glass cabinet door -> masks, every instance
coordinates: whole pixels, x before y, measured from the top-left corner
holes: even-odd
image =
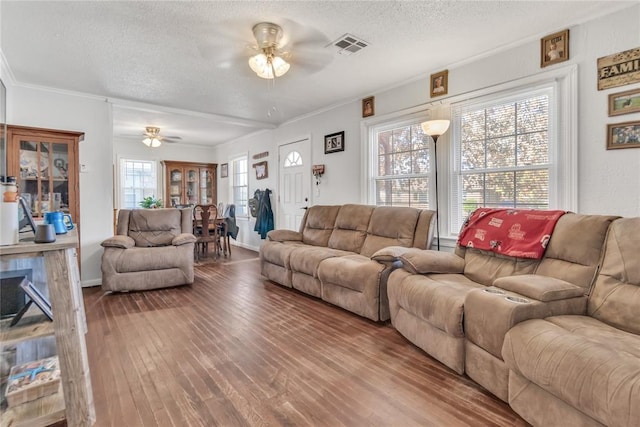
[[[172,168],[170,171],[170,196],[171,206],[174,207],[177,205],[183,204],[182,198],[183,190],[183,174],[181,168]]]
[[[198,173],[198,170],[195,168],[186,168],[186,177],[187,175],[186,184],[186,203],[189,204],[195,205],[199,203]]]
[[[21,195],[36,217],[42,216],[44,212],[53,211],[62,211],[69,214],[69,190],[68,175],[69,145],[65,143],[20,140],[20,171],[19,182]]]
[[[202,168],[200,171],[200,196],[201,204],[213,204],[213,197],[212,193],[213,183],[212,174],[209,169]]]

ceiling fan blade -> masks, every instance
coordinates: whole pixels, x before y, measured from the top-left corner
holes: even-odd
[[[178,136],[160,136],[165,139],[169,139],[182,140],[182,137]]]

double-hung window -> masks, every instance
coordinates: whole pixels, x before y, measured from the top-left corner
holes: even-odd
[[[127,209],[131,209],[140,208],[139,204],[146,196],[153,196],[159,199],[156,162],[149,160],[139,160],[127,159],[121,158],[120,163],[120,208]]]
[[[236,207],[236,216],[243,217],[248,216],[248,160],[246,154],[235,158],[231,160],[232,188],[232,194],[233,202]]]
[[[553,171],[554,150],[558,142],[554,129],[556,125],[554,84],[513,92],[505,97],[487,96],[478,101],[461,103],[453,107],[453,134],[454,162],[451,183],[451,233],[456,234],[465,218],[477,207],[507,207],[533,209],[550,209],[550,193],[554,190]]]
[[[428,208],[430,193],[430,139],[424,133],[420,125],[421,121],[415,119],[410,121],[390,123],[372,127],[370,143],[371,155],[371,174],[372,184],[370,190],[370,203],[380,206],[409,206],[419,208]]]

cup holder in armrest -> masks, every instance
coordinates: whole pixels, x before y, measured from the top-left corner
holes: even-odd
[[[505,299],[511,302],[521,304],[529,303],[530,302],[528,299],[514,296],[506,296]]]
[[[506,293],[502,290],[497,288],[489,287],[491,288],[486,288],[482,291],[493,294],[498,294],[502,295]]]

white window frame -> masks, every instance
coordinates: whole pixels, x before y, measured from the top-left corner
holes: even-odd
[[[157,159],[140,158],[133,156],[122,156],[118,157],[117,170],[118,171],[117,178],[117,205],[119,209],[132,209],[139,208],[139,206],[129,207],[124,207],[125,193],[124,195],[125,190],[124,185],[125,181],[123,176],[124,172],[123,168],[124,166],[124,162],[136,162],[151,163],[155,177],[155,187],[152,195],[157,198],[161,198],[164,202],[163,193],[163,187],[160,183],[160,174]]]
[[[364,185],[364,203],[372,205],[376,205],[377,201],[376,192],[376,182],[378,166],[377,133],[412,124],[421,123],[428,120],[429,112],[422,109],[418,110],[413,109],[386,116],[374,121],[369,121],[363,125],[362,132],[364,136],[365,145],[364,150],[366,154],[363,158],[365,162],[363,169],[365,174]],[[433,156],[431,156],[429,168],[430,172],[430,182],[433,182],[434,161]],[[434,206],[435,202],[435,198],[434,191],[429,191],[429,198],[428,202],[429,206]]]
[[[246,219],[249,218],[249,208],[248,204],[249,196],[249,165],[248,160],[249,158],[248,153],[242,153],[229,158],[229,196],[230,203],[236,204],[236,218],[242,218]],[[244,210],[245,214],[241,215],[237,213],[241,209],[238,209],[239,205],[235,199],[235,195],[236,163],[238,161],[242,161],[243,159],[246,163],[246,180],[247,196],[247,200],[244,206]]]
[[[452,103],[452,110],[456,110],[456,106],[478,104],[482,105],[495,104],[528,91],[532,92],[544,88],[551,88],[553,94],[550,98],[549,109],[549,209],[577,210],[577,66],[571,66],[521,79],[494,87],[489,91],[485,89]],[[454,114],[452,118],[452,132],[450,148],[448,199],[447,216],[443,215],[441,208],[441,216],[446,218],[448,223],[441,227],[442,235],[453,239],[457,237],[461,224],[457,217],[460,202],[456,197],[461,191],[458,156],[460,138],[457,119]]]

